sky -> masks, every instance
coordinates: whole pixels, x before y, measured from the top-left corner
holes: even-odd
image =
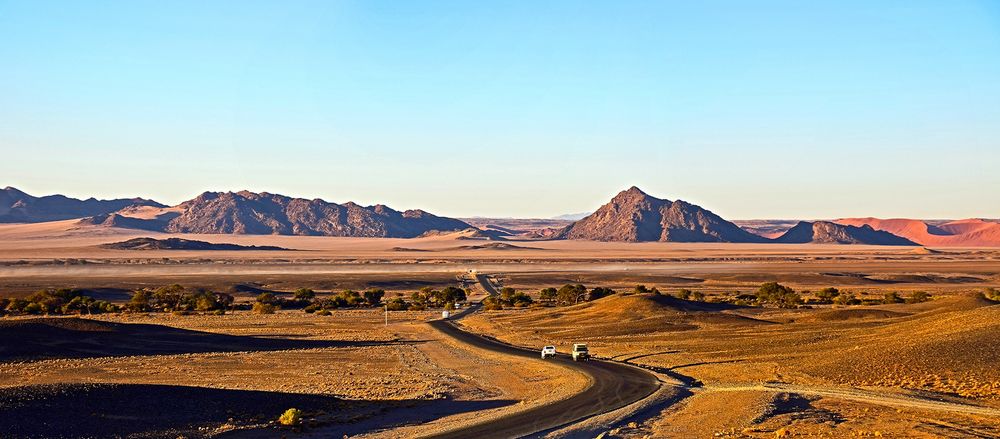
[[[252,190],[339,202],[383,203],[398,209],[417,208],[448,216],[544,217],[594,210],[620,190],[636,185],[653,196],[694,202],[730,219],[773,218],[811,219],[856,216],[941,218],[1000,217],[1000,1],[611,1],[169,1],[0,1],[0,184],[33,193],[105,198],[142,196],[173,205],[205,191]]]

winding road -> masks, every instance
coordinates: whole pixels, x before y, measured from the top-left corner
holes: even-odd
[[[476,347],[504,354],[524,357],[566,365],[586,375],[590,381],[585,390],[566,399],[500,417],[429,437],[438,439],[453,438],[474,438],[478,439],[522,437],[550,430],[600,414],[621,408],[645,398],[658,390],[661,384],[655,375],[637,367],[599,360],[584,362],[575,362],[563,355],[547,360],[540,360],[539,352],[509,345],[462,330],[449,320],[435,320],[428,324],[444,334]],[[498,293],[485,275],[478,275],[477,279],[489,295]],[[478,303],[454,317],[459,318],[479,308]]]
[[[474,438],[478,439],[523,437],[554,430],[590,417],[612,411],[642,400],[657,391],[664,383],[647,370],[625,363],[647,355],[641,355],[622,361],[593,360],[589,362],[574,362],[565,355],[547,360],[541,360],[537,351],[506,344],[490,338],[464,331],[449,320],[436,320],[428,323],[434,328],[446,335],[468,344],[499,353],[564,364],[586,375],[590,382],[585,390],[566,399],[431,436],[431,438]],[[693,395],[690,391],[695,389],[699,393],[741,391],[757,391],[825,396],[874,404],[976,415],[1000,418],[1000,409],[910,395],[888,394],[860,389],[796,385],[779,383],[714,386],[704,387],[693,379],[670,369],[651,368],[678,382],[676,388],[688,390],[681,398]],[[489,295],[499,294],[486,275],[476,275],[479,283]],[[452,318],[458,319],[479,309],[482,304],[476,303]]]

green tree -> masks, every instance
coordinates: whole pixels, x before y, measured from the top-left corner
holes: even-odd
[[[377,306],[381,304],[382,299],[385,295],[385,291],[381,289],[370,288],[363,293],[363,297],[365,302],[368,306]]]
[[[392,311],[404,311],[408,309],[409,305],[402,297],[397,297],[390,300],[386,303],[387,310]]]
[[[834,304],[843,305],[856,305],[861,304],[861,300],[857,298],[854,293],[846,292],[842,292],[832,300]]]
[[[816,297],[821,301],[827,303],[832,302],[834,298],[840,294],[838,288],[828,287],[821,290],[816,293]]]
[[[150,303],[152,296],[151,292],[145,289],[140,289],[133,292],[129,301],[126,305],[126,309],[136,312],[146,312],[151,310],[151,306]]]
[[[603,287],[596,287],[591,289],[588,295],[588,300],[596,300],[616,294],[615,291],[609,288]]]
[[[539,295],[539,299],[544,302],[552,302],[556,300],[558,294],[555,288],[548,287],[540,290]]]
[[[266,292],[261,294],[256,297],[256,302],[262,304],[270,305],[274,305],[278,303],[278,299],[274,294],[269,292]]]
[[[566,284],[557,290],[557,303],[561,305],[569,305],[574,304],[581,300],[586,298],[587,289],[584,285],[578,284]]]
[[[758,302],[775,304],[784,308],[794,307],[802,302],[800,295],[796,293],[793,289],[775,282],[769,282],[761,285],[756,294]]]
[[[315,291],[309,288],[299,288],[293,292],[294,299],[299,300],[308,301],[314,299],[316,295]]]

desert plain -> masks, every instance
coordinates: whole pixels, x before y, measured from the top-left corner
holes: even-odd
[[[564,357],[573,343],[587,343],[594,357],[640,368],[657,378],[657,391],[625,406],[537,433],[549,437],[934,437],[983,438],[1000,436],[1000,352],[994,343],[1000,332],[1000,308],[982,294],[1000,283],[1000,249],[803,244],[624,243],[577,240],[491,240],[461,232],[409,239],[241,235],[185,235],[83,225],[72,221],[0,225],[0,297],[25,297],[40,289],[73,288],[101,300],[125,304],[136,289],[171,285],[233,292],[237,303],[250,303],[262,291],[289,298],[296,289],[311,288],[321,297],[346,289],[380,288],[390,297],[405,297],[422,288],[469,287],[469,308],[498,287],[510,287],[537,299],[541,289],[569,284],[611,288],[615,294],[575,304],[474,309],[453,321],[458,328],[532,351],[553,344]],[[494,352],[451,338],[427,323],[441,318],[441,309],[386,312],[381,308],[344,308],[322,315],[291,308],[264,315],[238,309],[224,314],[143,312],[66,316],[8,316],[0,320],[0,423],[8,437],[445,437],[473,425],[560,403],[594,386],[593,378],[564,363]],[[286,251],[118,250],[101,245],[146,236],[281,247]],[[784,308],[738,302],[768,281],[788,286],[806,299],[802,306]],[[810,303],[818,291],[831,287],[857,298],[857,304]],[[294,427],[275,422],[288,408],[300,409],[304,420]],[[926,292],[928,301],[883,301],[891,293],[902,299]],[[697,300],[674,297],[683,290],[700,293]],[[470,272],[489,276],[483,286]],[[638,284],[660,292],[635,292]]]

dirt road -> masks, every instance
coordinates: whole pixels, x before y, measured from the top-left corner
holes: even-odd
[[[597,360],[586,362],[574,362],[565,354],[546,360],[541,360],[538,352],[506,344],[464,331],[450,321],[438,320],[429,324],[444,334],[476,347],[500,353],[557,363],[577,370],[589,377],[590,383],[584,391],[561,401],[515,413],[458,429],[431,436],[435,438],[500,438],[521,437],[551,430],[588,417],[618,409],[643,399],[655,392],[661,385],[656,376],[642,369],[622,364]],[[488,294],[495,294],[496,290],[485,275],[478,275],[477,278]]]

